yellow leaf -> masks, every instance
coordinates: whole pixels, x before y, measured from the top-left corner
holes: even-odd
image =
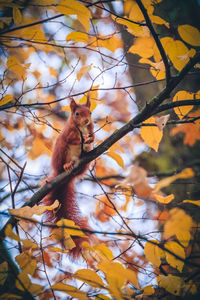
[[[22,299],[22,297],[21,296],[8,293],[5,293],[0,296],[0,300],[11,300]]]
[[[16,24],[20,24],[22,21],[22,16],[20,10],[18,8],[14,7],[13,10],[13,15],[14,23]]]
[[[71,112],[71,109],[69,105],[62,107],[62,111],[66,111]]]
[[[182,26],[178,26],[178,31],[181,38],[187,43],[191,45],[199,47],[200,45],[200,32],[197,28],[190,25],[180,25]]]
[[[146,295],[150,295],[154,294],[155,291],[152,285],[151,285],[144,287],[143,292],[144,297]]]
[[[185,168],[183,171],[178,174],[177,173],[178,178],[180,178],[185,179],[194,177],[195,174],[194,173],[192,169],[190,168]]]
[[[194,98],[194,94],[192,93],[190,93],[186,91],[181,91],[177,92],[173,98],[173,102],[177,101],[188,100],[193,100]],[[193,105],[187,105],[189,106],[185,106],[175,107],[174,110],[178,117],[181,119],[193,108]]]
[[[191,200],[184,200],[183,203],[190,203],[195,205],[200,206],[200,200],[193,200],[195,201]]]
[[[178,243],[174,241],[170,241],[166,243],[165,244],[165,248],[169,250],[176,255],[184,259],[185,259],[185,253],[183,247],[178,244]],[[184,262],[180,260],[173,255],[165,251],[166,259],[168,263],[168,264],[177,269],[178,269],[179,273],[180,271],[181,273],[184,265]]]
[[[161,263],[161,259],[164,255],[164,251],[158,247],[158,246],[151,243],[152,242],[147,242],[145,245],[144,252],[147,259],[149,261],[154,265],[157,267],[159,267]],[[155,240],[153,240],[151,241],[158,244],[159,242]]]
[[[72,32],[68,34],[66,38],[66,41],[70,41],[71,40],[79,42],[88,43],[89,39],[88,34],[80,32]]]
[[[77,76],[78,81],[80,81],[80,80],[84,74],[85,74],[91,70],[93,64],[91,64],[87,66],[84,66],[78,71]]]
[[[98,264],[98,268],[105,274],[107,282],[108,282],[108,287],[111,293],[115,299],[123,299],[122,294],[123,289],[122,288],[126,282],[130,282],[135,286],[138,288],[138,283],[136,274],[133,270],[125,269],[123,265],[117,262],[110,261],[106,260],[104,260]]]
[[[113,20],[120,24],[124,25],[126,26],[129,33],[133,34],[133,35],[138,37],[141,36],[149,36],[149,32],[147,30],[143,30],[144,28],[144,26],[141,26],[137,24],[135,24],[126,20],[119,18],[114,17],[116,16],[112,16]]]
[[[154,194],[155,199],[160,203],[165,204],[167,204],[171,202],[174,198],[174,194],[171,194],[167,196],[163,196],[156,194]]]
[[[137,54],[142,57],[144,58],[148,58],[152,56],[153,56],[154,52],[155,43],[154,39],[150,36],[151,37],[139,37],[134,40],[134,44],[129,48],[129,52],[134,53],[132,54]]]
[[[90,10],[85,6],[78,2],[74,0],[66,1],[67,0],[62,0],[58,3],[60,4],[56,6],[57,10],[66,15],[77,15],[78,19],[82,25],[83,25],[87,32],[89,31],[90,22],[89,19],[92,18]]]
[[[156,126],[143,126],[141,129],[141,136],[147,145],[152,148],[157,152],[158,150],[159,145],[163,135],[163,132]],[[151,117],[142,123],[147,124],[155,124],[155,119],[154,117]]]
[[[23,207],[16,209],[10,209],[8,210],[11,215],[15,215],[19,217],[23,217],[26,216],[26,218],[31,218],[34,214],[39,215],[43,214],[46,210],[53,210],[59,206],[59,202],[60,201],[56,200],[55,201],[52,205],[48,206],[41,206],[35,205],[32,207],[28,207],[30,206]]]
[[[189,282],[185,283],[184,288],[185,290],[193,295],[195,295],[197,292],[197,287],[193,282],[191,279]]]
[[[28,155],[29,158],[33,160],[39,157],[40,155],[45,154],[49,156],[53,155],[52,154],[52,153],[48,146],[46,145],[45,144],[44,139],[37,136],[36,136],[33,141],[31,149]]]
[[[152,15],[151,16],[151,20],[152,22],[160,25],[165,25],[168,29],[170,27],[168,22],[165,21],[165,20],[158,16]]]
[[[76,246],[74,242],[70,236],[66,231],[65,228],[57,228],[53,230],[51,235],[50,239],[53,239],[58,242],[58,241],[63,243],[61,244],[63,245],[65,250],[63,251],[68,250],[70,250],[74,248]]]
[[[94,39],[91,42],[91,46],[94,47],[98,47],[96,48],[102,47],[107,49],[111,51],[111,52],[115,52],[118,48],[122,48],[122,39],[115,35],[109,36],[105,36],[99,35],[98,34],[97,39],[98,40]]]
[[[87,293],[73,286],[68,285],[63,283],[58,283],[53,285],[50,287],[54,290],[61,291],[66,293],[72,297],[76,298],[77,299],[84,300],[88,300]]]
[[[164,226],[164,238],[168,239],[169,238],[175,235],[181,244],[186,247],[189,243],[191,237],[190,232],[191,227],[192,229],[193,223],[192,218],[188,215],[182,210],[177,208],[173,208],[169,213],[169,216]]]
[[[157,278],[158,284],[159,286],[164,288],[165,289],[170,293],[177,296],[180,296],[181,292],[181,288],[184,283],[183,279],[177,276],[170,275],[166,276],[162,275],[159,275]]]
[[[35,271],[37,266],[37,262],[35,258],[30,255],[29,252],[22,252],[22,253],[16,256],[15,259],[18,264],[23,272],[27,274],[33,275]]]
[[[55,224],[60,227],[61,227],[65,226],[70,228],[63,228],[68,235],[84,237],[87,237],[81,230],[79,226],[75,225],[75,223],[71,220],[65,219],[63,219],[59,221]]]
[[[101,243],[99,244],[94,247],[95,251],[98,251],[101,256],[103,259],[107,258],[105,259],[112,260],[114,257],[112,252],[105,244]]]
[[[189,62],[190,58],[194,56],[196,51],[193,49],[189,50],[186,46],[182,41],[171,39],[173,38],[166,37],[161,39],[161,43],[162,43],[165,50],[170,59],[173,64],[174,67],[179,71],[181,71],[185,65]]]
[[[5,96],[1,98],[0,102],[0,106],[2,106],[13,100],[13,96],[10,94],[9,94],[5,95]]]
[[[29,290],[31,283],[30,279],[26,273],[22,272],[16,277],[19,279],[16,279],[16,288],[17,288],[22,291]]]
[[[158,182],[154,188],[154,192],[156,192],[160,190],[165,187],[166,187],[174,181],[181,178],[184,179],[190,178],[194,176],[194,173],[192,169],[191,168],[187,168],[185,169],[181,172],[177,174],[163,179]]]
[[[26,69],[27,69],[26,65],[23,66],[18,60],[17,58],[13,56],[9,56],[7,59],[7,67],[12,70],[17,77],[17,78],[22,79],[22,78],[24,79],[26,75]]]
[[[165,68],[164,64],[162,60],[157,62],[153,62],[149,59],[145,58],[142,58],[138,61],[141,63],[148,64],[152,65],[151,66],[150,70],[152,74],[157,80],[164,79],[165,77]],[[154,54],[155,56],[155,53]]]
[[[8,264],[5,260],[4,262],[0,264],[0,285],[1,285],[3,286],[7,278],[8,274]]]
[[[101,278],[95,271],[88,269],[83,269],[76,271],[73,277],[85,282],[86,283],[93,287],[100,288],[104,287],[104,284]]]
[[[65,250],[61,248],[57,247],[48,247],[48,250],[52,252],[56,252],[60,253],[58,252],[63,253],[68,253],[69,251],[70,250]]]
[[[17,235],[13,232],[11,224],[8,224],[6,227],[5,232],[5,236],[6,236],[19,242],[20,242],[20,238],[19,235]]]
[[[122,157],[118,154],[112,151],[110,151],[105,154],[112,158],[117,162],[119,166],[123,168],[124,167],[124,163]]]

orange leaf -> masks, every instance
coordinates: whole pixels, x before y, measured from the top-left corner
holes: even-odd
[[[124,167],[124,163],[122,157],[118,154],[112,151],[110,151],[105,154],[109,156],[112,158],[117,162],[119,166],[123,168]]]
[[[165,204],[167,204],[171,202],[174,198],[174,194],[171,194],[167,196],[163,196],[156,194],[154,194],[155,199],[160,203]]]

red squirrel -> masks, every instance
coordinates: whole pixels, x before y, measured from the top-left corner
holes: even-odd
[[[71,114],[67,121],[65,126],[61,133],[58,136],[54,146],[51,164],[53,172],[52,171],[51,179],[64,171],[70,172],[78,163],[81,156],[92,149],[92,144],[94,140],[93,123],[91,116],[90,105],[90,99],[88,94],[86,104],[78,105],[72,98],[70,104]],[[86,167],[81,169],[79,173],[73,178],[68,181],[63,183],[51,192],[42,200],[45,205],[50,205],[57,199],[60,204],[59,208],[56,212],[48,213],[47,220],[55,223],[63,218],[73,220],[75,224],[83,228],[88,228],[87,221],[83,218],[81,218],[75,197],[75,189],[74,185],[77,178],[84,174],[88,167],[87,165]],[[74,258],[78,257],[81,251],[81,244],[84,238],[77,237],[73,238],[77,248],[72,249],[70,253]]]

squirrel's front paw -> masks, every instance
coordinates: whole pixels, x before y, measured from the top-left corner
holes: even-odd
[[[65,163],[63,167],[66,172],[69,173],[73,170],[74,164],[72,161],[68,163]]]
[[[89,135],[88,133],[88,135],[84,136],[84,144],[89,144],[93,142],[94,141],[94,137]]]

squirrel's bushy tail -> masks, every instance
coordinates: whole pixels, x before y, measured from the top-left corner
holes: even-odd
[[[47,214],[46,221],[55,223],[60,220],[63,219],[69,219],[71,220],[77,225],[81,228],[85,229],[89,229],[86,218],[81,218],[80,212],[76,202],[74,183],[75,179],[73,179],[69,181],[69,182],[61,184],[61,185],[46,195],[42,202],[46,205],[51,205],[56,199],[58,200],[60,204],[59,208],[55,211],[48,211]],[[69,254],[74,258],[78,258],[80,256],[81,252],[81,245],[83,241],[87,241],[87,238],[83,238],[76,236],[78,237],[72,237],[74,242],[77,246],[71,250],[70,250]]]

